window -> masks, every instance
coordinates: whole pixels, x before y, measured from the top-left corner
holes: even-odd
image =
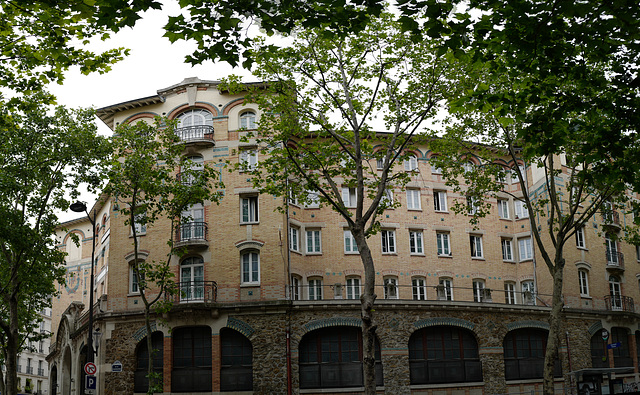
[[[408,189],[406,190],[407,198],[407,208],[411,210],[420,210],[421,208],[420,191],[419,189]]]
[[[376,169],[379,170],[383,170],[384,168],[384,158],[377,158],[376,161]]]
[[[184,128],[193,126],[206,125],[213,125],[213,118],[212,114],[208,111],[203,109],[191,109],[193,110],[188,110],[182,113],[177,117],[178,123],[178,128]]]
[[[504,284],[505,298],[505,303],[508,304],[516,304],[515,283],[511,282],[505,282]]]
[[[613,349],[614,363],[614,367],[618,368],[621,367],[626,367],[633,366],[633,360],[630,356],[629,341],[629,332],[627,328],[621,327],[611,327],[611,343],[620,343],[621,346]]]
[[[463,169],[465,173],[467,173],[472,172],[475,166],[475,164],[474,163],[470,161],[467,161],[463,163]]]
[[[527,218],[529,217],[529,213],[526,205],[524,201],[519,200],[515,200],[514,202],[515,212],[515,217],[516,219]]]
[[[148,354],[147,338],[146,337],[138,343],[136,351],[136,367],[134,375],[134,392],[141,393],[146,393],[149,387],[148,372],[149,361]],[[153,371],[158,375],[158,382],[162,384],[163,366],[163,343],[164,337],[162,332],[153,332],[151,336],[152,344]]]
[[[431,166],[431,172],[434,174],[441,174],[442,172],[441,168],[437,166],[434,162],[430,162]],[[431,158],[432,161],[435,158]]]
[[[479,207],[477,199],[473,197],[469,196],[466,197],[467,205],[467,211],[469,215],[474,215],[478,213],[479,209]]]
[[[424,278],[422,277],[416,277],[412,278],[412,290],[413,300],[425,300],[427,299],[426,294],[426,282]]]
[[[289,230],[289,247],[291,251],[299,252],[299,229],[295,227],[290,227]]]
[[[620,278],[616,276],[609,276],[609,284],[610,294],[609,296],[611,301],[610,304],[610,309],[616,311],[623,310],[623,302],[622,298]]]
[[[510,239],[501,239],[502,252],[503,260],[506,261],[513,261],[512,244],[512,240]]]
[[[413,155],[410,155],[404,162],[404,167],[405,171],[411,171],[418,170],[417,157]]]
[[[173,358],[171,384],[171,392],[210,392],[212,389],[212,361],[211,328],[207,326],[198,326],[196,327],[187,327],[175,328],[172,333],[173,347]]]
[[[320,203],[319,196],[319,192],[317,191],[313,191],[307,190],[306,192],[308,200],[308,202],[304,204],[306,208],[318,208]]]
[[[449,234],[447,233],[438,233],[436,234],[437,238],[437,254],[440,256],[451,256],[451,252],[449,240]]]
[[[521,288],[523,300],[523,304],[530,305],[535,305],[535,291],[534,282],[532,281],[523,281],[521,284]]]
[[[519,255],[520,261],[528,260],[533,259],[533,254],[531,242],[531,238],[529,237],[525,237],[527,238],[522,238],[518,240],[519,246]]]
[[[508,200],[500,199],[497,201],[499,217],[504,219],[508,219],[509,215]]]
[[[596,331],[596,333],[591,337],[590,342],[591,360],[593,368],[609,368],[608,350],[606,349],[607,343],[606,341],[603,341],[601,331]]]
[[[393,205],[394,201],[393,193],[391,189],[386,189],[382,195],[380,203],[386,207],[389,207]]]
[[[503,345],[504,349],[505,379],[512,380],[539,379],[543,377],[544,357],[546,350],[546,340],[549,333],[545,330],[530,328],[522,328],[508,332],[505,337]],[[558,377],[562,375],[561,365],[557,359],[555,360],[554,377]]]
[[[358,248],[355,240],[350,230],[344,230],[344,239],[345,253],[358,253]]]
[[[514,166],[511,171],[511,178],[512,184],[516,184],[519,183],[519,178],[518,171]],[[525,168],[522,166],[518,165],[518,168],[523,175],[525,175]]]
[[[227,328],[220,329],[220,365],[220,391],[251,391],[253,388],[253,377],[252,364],[253,360],[252,345],[250,341],[242,334],[234,330]]]
[[[195,184],[198,179],[198,176],[204,168],[204,160],[202,156],[189,156],[185,159],[187,159],[182,166],[181,172],[179,176],[180,178],[180,182],[184,185],[191,185]]]
[[[440,278],[439,281],[439,285],[437,289],[438,295],[438,300],[447,300],[452,301],[453,299],[452,288],[452,279],[450,278]]]
[[[241,223],[255,223],[259,222],[258,211],[258,196],[247,196],[241,198]]]
[[[581,296],[589,296],[588,271],[579,268],[578,273],[580,292]]]
[[[135,294],[135,293],[139,293],[140,289],[139,288],[139,278],[134,269],[134,265],[132,263],[130,266],[130,293]],[[142,277],[144,280],[144,273],[142,273]]]
[[[252,111],[246,111],[240,114],[240,128],[245,129],[256,129],[256,114]]]
[[[409,232],[410,238],[410,253],[413,254],[422,254],[424,253],[423,246],[423,232],[421,231],[411,231]]]
[[[395,231],[391,230],[382,230],[381,234],[382,240],[382,253],[394,253],[396,252],[395,243]]]
[[[142,212],[135,215],[134,216],[134,225],[132,228],[132,235],[133,233],[133,228],[135,228],[135,231],[136,235],[141,235],[146,233],[146,212]]]
[[[300,296],[301,280],[298,276],[291,276],[291,300],[300,300]]]
[[[454,383],[459,382],[479,382],[483,380],[481,363],[479,358],[478,345],[473,334],[466,329],[448,326],[435,326],[416,330],[409,339],[409,351],[410,385],[421,384]]]
[[[439,211],[446,212],[447,210],[447,199],[446,192],[442,191],[434,191],[434,209],[435,211]]]
[[[321,253],[321,230],[306,230],[306,252],[309,254],[317,254]]]
[[[258,284],[260,280],[259,263],[259,254],[256,252],[249,252],[242,254],[242,284]]]
[[[605,237],[606,256],[607,260],[607,264],[613,266],[618,266],[622,263],[621,260],[621,254],[618,253],[618,248],[617,241],[612,237],[608,234],[606,234]]]
[[[181,262],[180,267],[180,299],[184,302],[202,300],[204,299],[204,262],[202,257],[188,257]]]
[[[336,388],[359,387],[363,386],[362,349],[362,333],[360,328],[352,327],[330,327],[320,329],[307,333],[300,342],[299,349],[299,384],[301,389],[318,388]],[[376,386],[383,386],[383,375],[381,361],[380,345],[376,338],[374,346],[376,363]]]
[[[576,230],[575,237],[576,235],[576,246],[579,248],[586,248],[585,238],[584,225]]]
[[[482,237],[480,236],[470,235],[470,241],[471,257],[476,258],[483,258]]]
[[[384,298],[387,299],[398,299],[398,279],[395,277],[385,277],[384,280]]]
[[[311,300],[322,300],[323,297],[322,294],[323,289],[322,284],[322,279],[312,279],[308,280],[308,299]]]
[[[258,162],[258,150],[242,150],[239,155],[240,167],[240,171],[250,171],[255,170]]]
[[[343,187],[342,192],[342,197],[345,207],[349,208],[353,208],[356,207],[357,203],[357,196],[356,189],[354,188]]]
[[[482,302],[484,299],[485,281],[480,279],[477,279],[472,281],[473,288],[474,302]]]
[[[202,204],[196,204],[189,207],[189,208],[181,213],[181,222],[179,225],[179,229],[180,241],[197,240],[204,240],[206,237],[205,231],[206,227],[204,220],[204,208]]]
[[[346,291],[347,299],[360,299],[361,291],[361,287],[360,278],[355,277],[351,277],[346,279]]]
[[[640,261],[640,245],[636,245],[635,247],[636,253],[636,257],[637,261]]]

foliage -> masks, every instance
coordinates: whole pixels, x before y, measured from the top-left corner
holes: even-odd
[[[7,368],[7,393],[16,393],[16,357],[29,337],[34,339],[33,327],[40,311],[51,304],[51,296],[56,294],[54,283],[63,281],[64,271],[63,267],[64,253],[56,249],[55,230],[59,223],[55,211],[68,211],[69,203],[78,196],[78,186],[83,185],[94,187],[100,183],[99,165],[110,149],[107,141],[96,134],[92,110],[70,110],[63,107],[52,107],[45,104],[51,100],[47,94],[40,93],[4,102],[0,108],[0,191],[0,215],[3,219],[0,224],[0,335]]]
[[[157,117],[154,124],[140,121],[135,124],[123,124],[118,127],[112,139],[114,151],[108,176],[109,184],[105,192],[116,199],[118,210],[125,218],[124,225],[131,228],[134,252],[132,268],[138,280],[138,291],[145,307],[145,321],[148,335],[147,339],[149,367],[149,394],[158,388],[158,377],[153,375],[153,348],[151,342],[151,308],[155,306],[156,312],[165,312],[171,309],[171,301],[162,297],[179,292],[173,279],[175,275],[171,262],[174,257],[182,255],[184,251],[174,246],[174,235],[181,220],[187,222],[191,219],[182,213],[192,205],[207,201],[218,202],[220,198],[218,191],[222,186],[218,172],[210,166],[196,167],[190,159],[183,155],[185,147],[176,134],[176,123],[165,119]],[[171,224],[167,236],[168,252],[166,258],[158,261],[148,261],[140,256],[139,245],[139,234],[141,229],[146,228],[153,233],[152,225],[167,219]]]
[[[96,36],[105,39],[109,37],[109,32],[132,26],[139,17],[141,11],[151,8],[160,8],[160,3],[154,0],[97,0],[91,1],[73,0],[62,2],[43,0],[30,2],[13,0],[5,0],[0,5],[0,85],[21,91],[38,89],[50,82],[62,82],[64,78],[63,72],[72,66],[79,66],[81,71],[86,74],[94,71],[105,72],[109,70],[111,64],[121,59],[128,52],[121,48],[106,51],[100,54],[96,54],[83,48],[90,38]]]
[[[385,209],[400,204],[387,197],[403,188],[414,176],[413,168],[407,171],[398,163],[410,157],[414,137],[419,133],[428,134],[426,122],[435,115],[446,88],[449,63],[447,56],[436,56],[431,42],[413,43],[390,14],[383,14],[357,35],[348,36],[342,39],[327,38],[321,29],[298,29],[292,37],[293,43],[289,48],[277,48],[258,41],[251,54],[258,64],[253,74],[261,80],[270,82],[262,86],[246,86],[233,78],[219,88],[234,91],[249,91],[248,100],[257,102],[264,111],[257,136],[248,132],[248,139],[254,138],[261,154],[259,166],[252,171],[254,184],[264,193],[291,197],[305,204],[315,203],[330,207],[344,218],[356,242],[365,273],[362,301],[365,383],[367,393],[375,392],[373,344],[375,329],[373,318],[375,267],[367,240],[381,228],[379,217]],[[389,132],[374,131],[375,124],[383,124]]]

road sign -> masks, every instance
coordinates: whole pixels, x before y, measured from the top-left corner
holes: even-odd
[[[92,376],[97,372],[97,369],[96,365],[92,362],[87,362],[84,366],[84,371],[87,375]]]
[[[609,331],[603,328],[601,331],[601,334],[603,341],[607,341],[609,337]]]
[[[617,348],[622,346],[621,342],[618,342],[610,344],[607,345],[607,349],[612,349]]]
[[[122,363],[119,361],[115,361],[112,365],[112,372],[122,372],[122,367],[123,369]]]
[[[96,381],[96,376],[92,376],[89,375],[85,376],[85,388],[89,390],[94,390],[96,389],[97,379]]]

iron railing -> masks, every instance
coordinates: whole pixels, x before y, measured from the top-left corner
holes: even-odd
[[[613,266],[621,268],[624,268],[624,254],[618,251],[606,250],[606,261],[608,266]]]
[[[189,171],[185,172],[181,172],[177,174],[177,179],[182,185],[189,186],[196,184],[200,178],[201,173],[203,169],[190,169]]]
[[[165,294],[165,299],[174,303],[212,303],[216,302],[217,296],[217,283],[214,281],[203,281],[195,280],[193,281],[184,281],[176,283],[177,289],[175,293],[171,294]]]
[[[603,213],[602,218],[603,222],[605,225],[609,225],[620,226],[620,216],[618,212],[616,211],[610,211]]]
[[[635,312],[634,302],[633,298],[627,296],[615,295],[608,295],[604,297],[604,299],[607,310],[616,311]]]
[[[176,232],[176,236],[175,241],[178,243],[182,243],[192,241],[207,241],[208,226],[206,222],[200,221],[195,221],[189,222],[182,223],[177,227]]]
[[[213,126],[207,125],[196,125],[192,126],[189,126],[177,128],[176,131],[177,136],[184,142],[199,141],[209,141],[214,142],[214,130]]]

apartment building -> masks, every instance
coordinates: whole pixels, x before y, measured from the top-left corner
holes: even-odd
[[[312,394],[362,391],[362,348],[360,330],[360,294],[364,275],[357,247],[345,221],[328,208],[267,195],[252,188],[251,174],[226,168],[226,161],[252,166],[261,160],[254,141],[243,138],[261,117],[260,108],[245,102],[242,95],[218,90],[218,82],[190,78],[150,96],[99,109],[98,116],[112,129],[123,123],[165,116],[178,121],[178,135],[186,142],[185,154],[194,162],[218,167],[225,186],[220,204],[205,201],[190,210],[191,221],[169,236],[167,220],[137,231],[144,260],[158,260],[167,254],[167,237],[188,250],[172,267],[181,292],[173,297],[172,311],[155,317],[153,333],[147,334],[133,269],[132,233],[117,210],[118,197],[104,196],[90,211],[95,227],[86,217],[61,225],[57,241],[68,253],[68,279],[53,307],[55,341],[48,356],[51,394],[81,393],[88,328],[88,278],[92,247],[95,243],[94,329],[100,333],[96,355],[99,394],[146,393],[147,338],[150,334],[156,354],[153,367],[162,375],[164,393],[227,392]],[[414,171],[405,190],[396,190],[388,198],[400,201],[401,207],[384,211],[381,231],[369,240],[376,264],[377,381],[379,392],[396,394],[467,393],[520,393],[540,390],[552,287],[547,268],[536,257],[528,210],[515,197],[540,190],[541,169],[519,162],[526,174],[529,191],[522,191],[516,179],[505,180],[510,193],[487,198],[493,210],[474,227],[469,224],[469,215],[455,215],[451,208],[455,202],[467,199],[445,184],[440,170],[429,162],[433,154],[428,147],[417,147],[402,167]],[[615,208],[608,217],[594,218],[576,237],[576,244],[566,248],[563,324],[566,334],[556,366],[556,392],[576,391],[579,385],[620,386],[638,381],[639,315],[632,301],[640,298],[640,260],[636,247],[619,242],[614,236],[631,217],[625,208]],[[345,185],[342,198],[348,203],[356,193]],[[70,241],[74,232],[80,240],[79,247]],[[287,203],[286,214],[275,209]],[[603,328],[611,335],[604,341]]]

